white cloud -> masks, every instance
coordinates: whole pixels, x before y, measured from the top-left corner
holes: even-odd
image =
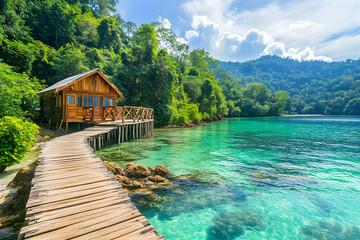
[[[294,23],[289,24],[289,29],[290,31],[295,30],[302,29],[315,26],[320,27],[323,25],[321,24],[309,21],[297,21]]]
[[[301,50],[293,48],[286,50],[286,44],[278,41],[277,41],[269,34],[254,28],[249,30],[243,35],[232,32],[224,31],[222,27],[216,23],[209,20],[207,16],[194,15],[192,25],[192,27],[197,30],[190,30],[186,32],[185,36],[191,46],[195,48],[204,48],[213,56],[221,60],[229,61],[245,61],[257,58],[264,55],[277,55],[283,57],[287,57],[301,61],[304,60],[320,60],[331,61],[331,59],[323,56],[316,56],[314,49],[307,46]]]
[[[189,40],[190,39],[194,37],[198,37],[199,35],[199,33],[193,30],[190,30],[185,33],[185,38]]]
[[[171,24],[169,20],[165,18],[163,20],[161,16],[158,17],[158,22],[160,22],[164,28],[170,29],[171,28]]]
[[[176,40],[181,44],[188,44],[188,42],[183,38],[177,38]]]
[[[358,27],[360,20],[360,5],[358,0],[349,0],[337,1],[319,0],[315,1],[311,0],[296,1],[270,0],[266,4],[241,0],[187,0],[182,6],[188,16],[192,19],[191,24],[192,29],[188,28],[185,32],[195,30],[200,36],[189,40],[190,46],[197,48],[204,48],[214,56],[224,59],[242,61],[263,55],[272,54],[304,60],[330,60],[330,58],[341,60],[355,56],[360,57],[360,48],[353,46],[360,46],[359,36],[347,37],[343,36],[335,41],[324,43],[325,39],[334,34]],[[250,6],[258,3],[256,7]],[[353,47],[351,52],[349,46]],[[317,54],[325,55],[319,57]]]

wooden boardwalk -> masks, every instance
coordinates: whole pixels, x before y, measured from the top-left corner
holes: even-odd
[[[136,208],[113,174],[106,169],[101,160],[94,155],[94,150],[88,145],[88,139],[96,135],[109,134],[120,127],[114,126],[97,126],[83,131],[70,134],[56,138],[46,143],[42,148],[37,166],[29,199],[27,205],[27,216],[28,226],[23,227],[18,238],[31,239],[122,239],[165,239],[159,235],[156,230]]]

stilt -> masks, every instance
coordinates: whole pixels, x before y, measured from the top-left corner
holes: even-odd
[[[146,121],[144,125],[145,131],[145,137],[147,138],[148,137],[147,132],[148,134],[148,129],[147,128],[148,124]]]
[[[63,121],[63,119],[61,119],[59,127],[57,130],[58,131],[61,129]]]
[[[51,127],[51,118],[49,118],[48,127],[49,130]]]
[[[136,125],[136,139],[140,138],[139,137],[138,135],[139,131],[139,127],[137,123]]]
[[[121,131],[122,132],[121,135],[121,141],[124,142],[124,137],[125,131],[124,130],[124,126],[120,127],[122,128]]]
[[[126,141],[128,141],[128,125],[126,125],[125,128],[126,131],[125,134]]]
[[[142,137],[142,123],[139,123],[139,139],[143,138]]]
[[[132,125],[133,137],[133,141],[135,138],[135,125]]]
[[[101,150],[101,138],[99,134],[98,141],[99,150]]]
[[[120,144],[121,138],[120,139],[121,132],[119,131],[121,131],[119,126],[117,127],[118,131],[118,144]]]
[[[66,133],[68,132],[68,122],[66,122],[65,134]]]
[[[92,136],[93,147],[94,153],[96,150],[96,138],[93,138]]]

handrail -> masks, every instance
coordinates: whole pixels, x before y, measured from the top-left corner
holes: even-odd
[[[127,120],[132,120],[135,122],[154,119],[154,110],[151,108],[147,108],[131,106],[120,106],[96,107],[90,106],[92,107],[83,107],[84,111],[84,121],[95,122],[95,109],[100,109],[100,120],[103,121],[110,120],[108,121],[122,120],[123,124]]]
[[[134,122],[138,121],[150,120],[154,118],[154,110],[150,108],[139,107],[131,106],[123,106],[121,107],[117,107],[118,111],[117,118],[119,121],[120,119],[124,122],[126,120],[133,120]]]

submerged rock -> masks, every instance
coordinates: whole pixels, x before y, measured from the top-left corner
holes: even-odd
[[[301,228],[301,230],[305,235],[305,239],[318,239],[341,240],[360,240],[360,228],[357,226],[345,226],[336,222],[325,221],[321,221],[319,222],[313,223],[310,225],[306,225]]]
[[[162,176],[165,176],[171,174],[169,170],[164,166],[166,165],[159,165],[155,167],[155,174]]]
[[[113,173],[115,175],[120,175],[124,176],[124,170],[115,164],[116,163],[111,162],[105,161],[103,162],[107,169]]]
[[[154,175],[156,176],[150,176],[146,178],[146,180],[156,183],[164,182],[168,182],[170,180],[168,180],[163,177],[159,175]]]
[[[128,178],[124,176],[118,175],[117,174],[116,178],[123,187],[126,188],[132,189],[137,188],[145,187],[145,184],[141,182],[137,181],[131,180]]]
[[[237,211],[233,212],[226,212],[221,214],[215,218],[214,223],[208,230],[207,239],[211,240],[224,239],[230,240],[238,237],[244,234],[246,230],[262,230],[264,226],[262,218],[258,215],[250,211]]]
[[[132,162],[130,162],[125,166],[123,170],[124,170],[126,176],[132,178],[143,178],[147,177],[151,175],[151,171],[148,168],[141,165],[137,165],[136,163]]]
[[[136,197],[141,196],[153,196],[154,194],[154,192],[152,190],[144,188],[140,188],[142,189],[137,189],[132,191],[132,196]]]

